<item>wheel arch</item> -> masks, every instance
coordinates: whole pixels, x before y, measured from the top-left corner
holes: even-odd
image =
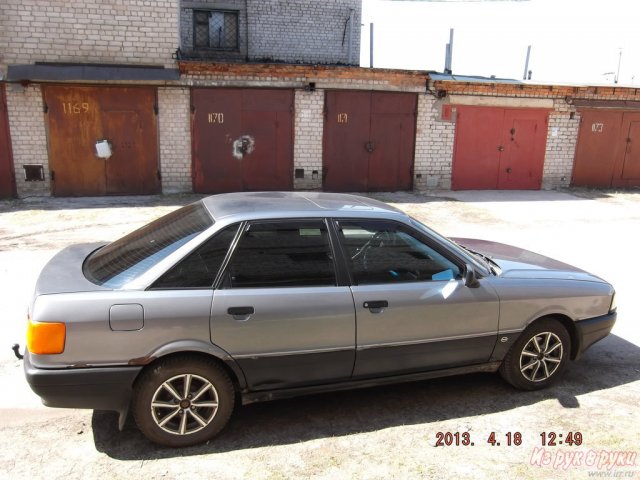
[[[142,358],[130,361],[130,364],[143,365],[144,367],[135,379],[133,386],[134,386],[144,371],[163,361],[173,357],[182,356],[198,357],[209,360],[213,360],[223,368],[233,383],[236,392],[240,392],[246,389],[247,384],[243,371],[231,356],[223,349],[213,344],[197,341],[179,341],[162,346],[147,356]]]

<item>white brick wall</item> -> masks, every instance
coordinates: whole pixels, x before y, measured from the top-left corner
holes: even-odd
[[[455,132],[455,123],[442,121],[439,120],[439,104],[434,97],[422,94],[418,98],[418,114],[417,118],[414,169],[414,189],[421,190],[438,188],[445,189],[450,189],[451,185],[452,161]]]
[[[19,197],[32,196],[50,196],[50,185],[48,163],[48,157],[42,94],[39,86],[30,86],[21,91],[15,91],[13,86],[6,89],[7,105],[12,144],[17,193]],[[42,164],[44,167],[45,181],[25,181],[24,164]]]
[[[0,0],[0,17],[2,24],[0,31],[0,70],[8,64],[32,63],[37,61],[58,62],[75,62],[174,65],[173,54],[179,45],[178,24],[178,0]]]
[[[192,192],[191,157],[190,106],[190,93],[188,88],[158,88],[160,158],[162,181],[162,193]]]
[[[320,189],[322,185],[322,149],[324,117],[323,113],[324,103],[324,90],[318,90],[311,92],[296,89],[295,94],[294,139],[294,169],[304,169],[304,178],[298,179],[294,178],[294,189]],[[316,179],[313,178],[313,171],[317,172]]]
[[[542,189],[550,189],[569,186],[571,181],[580,120],[579,114],[563,100],[555,100],[554,105],[554,111],[550,112],[545,156]]]
[[[359,65],[360,45],[361,0],[325,0],[320,2],[304,0],[252,0],[248,3],[249,49],[249,57],[254,60],[268,59],[291,62],[318,63],[348,63],[348,35],[349,29],[347,23],[352,8],[353,10],[352,48],[351,64]]]

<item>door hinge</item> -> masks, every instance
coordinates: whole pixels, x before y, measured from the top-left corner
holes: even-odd
[[[159,170],[157,170],[157,179],[160,180],[162,179],[161,171]]]
[[[55,171],[51,170],[50,173],[50,179],[51,181],[55,181]]]
[[[155,116],[156,114],[157,116],[159,112],[159,108],[157,104],[154,104],[153,108]]]
[[[48,106],[46,102],[44,102],[43,105],[43,113],[48,113]]]
[[[191,104],[190,106],[190,110],[192,114],[195,113],[196,110],[195,105]]]

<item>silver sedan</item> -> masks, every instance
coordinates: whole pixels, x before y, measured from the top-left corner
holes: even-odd
[[[41,272],[30,307],[25,373],[32,388],[48,406],[116,410],[122,427],[130,410],[143,433],[154,442],[172,446],[188,446],[211,439],[228,423],[237,400],[246,403],[332,390],[340,390],[474,372],[498,372],[514,387],[531,390],[545,387],[558,379],[568,363],[610,332],[616,318],[614,288],[602,279],[564,263],[519,248],[481,240],[444,238],[398,209],[371,199],[346,194],[271,192],[215,195],[180,209],[112,243],[71,246],[56,255]]]

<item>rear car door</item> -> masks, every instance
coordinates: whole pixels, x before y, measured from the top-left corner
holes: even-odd
[[[339,285],[327,225],[324,219],[299,220],[251,221],[245,225],[213,298],[211,317],[211,341],[227,351],[241,367],[251,390],[273,389],[310,384],[319,384],[350,379],[355,358],[355,319],[353,299],[348,285]]]
[[[350,270],[357,322],[357,353],[353,378],[432,370],[488,362],[497,338],[499,303],[495,291],[481,280],[477,288],[466,287],[462,278],[463,263],[443,247],[407,225],[385,220],[341,220],[336,223],[338,233]]]

